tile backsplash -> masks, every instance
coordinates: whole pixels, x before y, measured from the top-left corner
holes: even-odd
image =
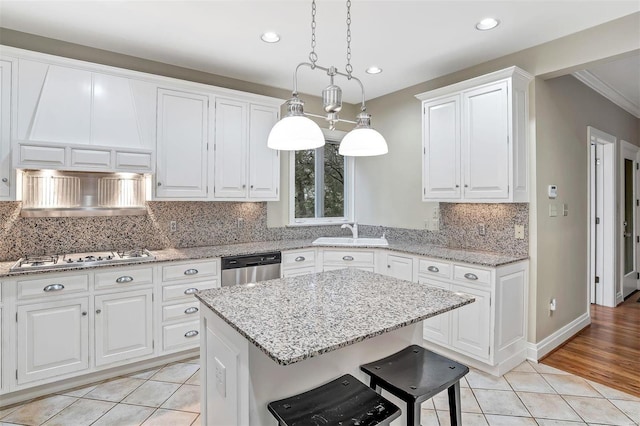
[[[199,202],[147,202],[148,216],[79,217],[63,218],[32,218],[20,217],[20,202],[0,202],[0,261],[16,260],[26,254],[77,252],[139,247],[151,249],[190,247],[285,239],[309,239],[324,236],[349,236],[352,232],[333,226],[267,228],[267,203]],[[507,254],[524,255],[528,254],[528,204],[466,204],[440,203],[440,232],[420,230],[361,225],[361,235],[380,236],[384,231],[389,239],[406,239],[417,242],[476,250],[492,251]],[[514,239],[514,224],[523,224],[525,228],[525,240]],[[485,223],[486,236],[478,236],[477,223]],[[170,233],[170,223],[175,219],[178,230]]]

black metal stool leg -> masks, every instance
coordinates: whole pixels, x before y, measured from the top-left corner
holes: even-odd
[[[377,382],[373,376],[371,376],[370,381],[370,388],[374,390],[379,394],[381,394],[382,389],[377,383]]]
[[[454,384],[448,388],[449,405],[450,419],[451,426],[456,426],[461,425],[461,408],[460,385],[459,381]]]
[[[407,426],[420,426],[421,416],[421,404],[415,402],[407,402]]]

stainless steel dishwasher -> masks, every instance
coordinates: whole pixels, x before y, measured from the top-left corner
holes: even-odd
[[[228,286],[280,278],[281,256],[281,252],[271,252],[266,253],[238,256],[222,257],[222,268],[221,286]]]

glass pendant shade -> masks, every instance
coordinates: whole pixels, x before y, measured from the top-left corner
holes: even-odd
[[[373,156],[382,155],[388,153],[388,148],[385,139],[380,133],[373,129],[369,128],[356,128],[348,133],[341,142],[339,149],[339,154],[345,156]]]
[[[319,126],[312,120],[306,117],[298,115],[285,117],[274,125],[269,134],[267,144],[269,148],[279,150],[301,150],[314,149],[325,145],[325,138]]]

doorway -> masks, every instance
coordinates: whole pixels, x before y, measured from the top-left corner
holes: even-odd
[[[637,190],[638,163],[637,159],[639,148],[625,141],[621,141],[621,152],[620,219],[622,235],[620,246],[621,260],[620,258],[621,278],[620,287],[616,290],[617,303],[621,303],[624,299],[636,290],[638,281],[637,272],[637,253],[638,233],[636,208],[638,203]]]
[[[588,126],[588,137],[590,145],[589,192],[590,219],[589,224],[589,266],[590,292],[589,303],[615,307],[617,299],[616,270],[616,218],[615,214],[616,198],[616,187],[615,183],[616,169],[616,137],[593,127]]]

